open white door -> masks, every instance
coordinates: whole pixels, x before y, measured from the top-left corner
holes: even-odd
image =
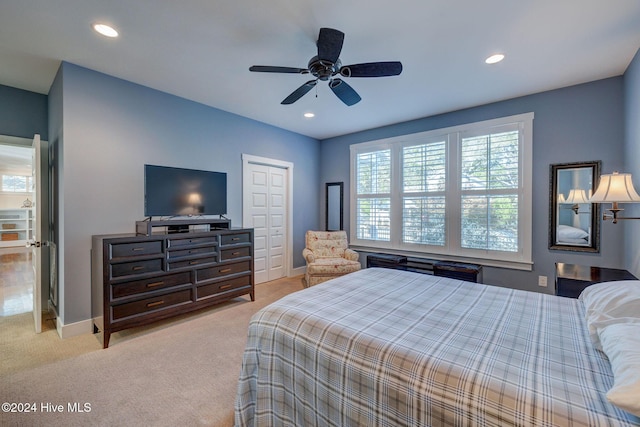
[[[39,173],[40,169],[40,135],[36,134],[33,141],[32,172],[32,188],[34,200],[31,210],[31,235],[29,239],[29,244],[32,249],[32,264],[34,272],[33,293],[33,313],[36,333],[41,333],[42,315],[41,274],[42,257],[41,252],[41,204],[41,185]]]

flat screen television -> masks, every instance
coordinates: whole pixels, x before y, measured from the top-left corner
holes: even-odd
[[[222,215],[227,214],[227,173],[188,169],[151,165],[144,165],[144,215],[148,217],[159,216]]]

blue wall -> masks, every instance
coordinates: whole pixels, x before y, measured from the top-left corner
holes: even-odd
[[[632,173],[636,190],[640,192],[640,49],[639,49],[627,70],[624,76],[625,133],[625,164],[624,171]],[[640,278],[640,220],[631,220],[629,221],[621,221],[616,225],[623,225],[625,232],[625,267],[637,277]],[[623,216],[640,217],[640,204],[625,205]],[[603,227],[607,232],[611,225]]]
[[[63,64],[48,96],[0,86],[0,134],[31,138],[36,132],[58,145],[62,175],[60,213],[63,219],[58,230],[63,247],[61,295],[67,301],[60,314],[66,323],[90,318],[89,238],[93,234],[133,231],[133,221],[142,218],[142,163],[152,163],[228,171],[230,184],[240,188],[241,152],[294,162],[294,267],[305,265],[299,253],[304,245],[304,231],[321,226],[324,182],[345,181],[347,219],[349,214],[349,144],[450,126],[530,111],[534,111],[534,204],[537,209],[533,225],[533,243],[534,271],[530,273],[501,269],[485,269],[485,282],[537,290],[537,275],[548,275],[551,293],[555,261],[626,268],[640,275],[640,221],[602,224],[601,254],[580,254],[548,250],[548,168],[550,163],[602,160],[604,173],[623,169],[634,174],[636,186],[640,186],[640,62],[638,53],[624,77],[613,78],[394,125],[318,142],[312,139],[69,64]],[[230,214],[235,223],[241,222],[241,199],[230,195]],[[640,217],[639,206],[628,205],[628,213]]]
[[[483,278],[486,283],[552,293],[555,274],[555,262],[561,262],[622,268],[624,263],[621,227],[611,227],[601,234],[601,252],[597,254],[584,254],[562,251],[549,251],[548,246],[549,214],[549,164],[601,160],[604,171],[621,170],[624,163],[623,100],[623,77],[617,77],[504,101],[329,139],[322,141],[321,150],[321,182],[345,181],[345,218],[349,218],[350,209],[349,198],[350,179],[349,172],[349,146],[356,143],[469,123],[528,112],[534,112],[533,133],[533,242],[532,252],[534,264],[532,272],[495,268],[484,268]],[[537,286],[538,275],[548,276],[549,287],[545,289]]]
[[[0,85],[0,134],[5,135],[30,139],[36,134],[40,134],[42,140],[48,140],[47,95],[40,94],[6,86]]]
[[[320,209],[317,195],[320,189],[318,160],[320,152],[319,141],[307,137],[67,63],[63,63],[51,92],[52,134],[59,143],[60,174],[59,217],[60,272],[61,318],[65,325],[91,318],[90,289],[90,251],[92,235],[135,231],[135,221],[144,219],[143,204],[143,167],[144,163],[228,172],[228,216],[234,225],[242,225],[242,153],[249,154],[293,163],[293,267],[305,266],[302,254],[305,230],[317,227]]]

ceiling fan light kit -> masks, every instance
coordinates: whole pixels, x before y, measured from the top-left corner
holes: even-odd
[[[306,69],[290,67],[253,65],[248,69],[253,72],[310,74],[316,78],[308,81],[294,91],[280,103],[286,105],[293,104],[313,88],[319,80],[328,82],[329,87],[342,102],[348,106],[358,103],[361,99],[358,93],[341,78],[362,77],[382,77],[399,75],[402,71],[402,64],[397,61],[374,62],[348,65],[343,66],[339,57],[342,49],[344,38],[344,33],[338,30],[321,27],[317,43],[317,55],[311,58]]]

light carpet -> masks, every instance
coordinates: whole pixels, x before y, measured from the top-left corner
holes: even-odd
[[[210,309],[152,326],[113,334],[108,349],[94,351],[0,376],[0,401],[29,407],[30,413],[0,413],[0,426],[232,426],[235,392],[250,318],[259,309],[288,294],[302,289],[301,280],[297,277],[256,285],[256,302],[250,302],[246,296]],[[2,360],[19,358],[20,356],[4,354],[7,346],[2,345]]]

